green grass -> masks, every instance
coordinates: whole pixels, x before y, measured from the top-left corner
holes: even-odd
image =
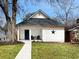
[[[32,45],[33,43],[32,48],[32,59],[79,59],[79,44],[75,44],[65,43],[42,43],[36,42],[38,43],[33,42]]]
[[[0,59],[15,59],[16,56],[22,47],[24,45],[20,43],[17,44],[11,45],[1,45],[0,43]]]

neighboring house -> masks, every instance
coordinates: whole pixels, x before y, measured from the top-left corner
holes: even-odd
[[[0,42],[4,42],[6,40],[6,36],[4,31],[0,28]]]
[[[65,37],[66,41],[67,42],[79,42],[79,20],[78,18],[76,24],[74,24],[71,26],[67,27],[66,34],[65,32],[66,36],[65,35],[66,39]]]
[[[26,19],[18,24],[17,25],[17,36],[18,40],[40,40],[44,42],[65,42],[65,34],[64,25],[61,23],[57,21],[50,18],[49,17],[46,13],[41,10],[37,10],[39,11],[35,12],[28,17],[26,17]]]

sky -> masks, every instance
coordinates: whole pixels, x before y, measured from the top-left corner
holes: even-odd
[[[51,16],[51,14],[52,14],[52,16],[54,16],[54,14],[52,14],[53,12],[51,6],[47,4],[47,2],[44,3],[44,2],[39,3],[37,5],[33,3],[30,3],[30,1],[27,2],[25,2],[22,0],[22,1],[20,1],[21,6],[23,6],[23,9],[25,9],[26,10],[23,16],[20,16],[22,18],[24,15],[28,13],[31,13],[36,11],[40,9],[45,12],[46,14],[48,14],[49,16]],[[19,15],[17,15],[18,17],[17,17],[17,24],[18,22],[23,21],[19,18]]]
[[[30,3],[35,1],[33,0],[28,1],[30,0],[26,1],[28,0],[23,0],[18,2],[25,11],[24,14],[20,15],[17,15],[17,19],[16,17],[17,21],[16,22],[18,23],[22,21],[23,17],[24,16],[28,13],[31,13],[36,11],[40,9],[46,13],[49,17],[54,18],[58,15],[57,14],[56,12],[57,12],[62,15],[64,15],[64,14],[63,10],[62,10],[58,8],[59,9],[51,7],[48,3],[47,0],[38,0],[38,3],[34,4],[36,3]],[[79,13],[79,9],[74,9],[73,11],[74,17],[78,17],[79,15],[78,11]],[[75,5],[79,5],[79,0],[75,0],[74,3]],[[20,12],[23,13],[23,11]],[[52,0],[52,1],[53,1],[54,0]]]
[[[2,26],[4,26],[6,22],[4,14],[1,8],[0,9],[0,26],[4,27]]]
[[[56,12],[60,13],[61,15],[64,15],[64,13],[63,10],[51,7],[47,2],[46,0],[38,0],[38,3],[34,3],[34,0],[18,0],[18,2],[17,2],[22,10],[20,10],[17,12],[17,16],[16,16],[16,23],[18,23],[21,22],[23,20],[23,18],[26,14],[34,12],[40,9],[43,10],[49,17],[53,18],[57,16]],[[5,17],[2,11],[1,11],[1,9],[0,9],[0,17],[2,17],[2,18],[0,18],[0,20],[3,20],[5,24],[6,21],[5,21]],[[74,9],[73,13],[75,17],[77,16],[78,17],[79,16],[79,13],[78,12],[79,12],[79,9]],[[74,2],[76,5],[79,5],[79,0],[75,0],[75,2]],[[9,11],[11,11],[11,5],[9,6]],[[8,13],[11,14],[11,12]],[[32,1],[33,3],[31,3]],[[2,19],[2,18],[4,18]],[[11,0],[10,0],[11,1]],[[53,1],[53,0],[52,0]],[[10,16],[11,17],[11,16]],[[3,19],[4,19],[4,20]]]

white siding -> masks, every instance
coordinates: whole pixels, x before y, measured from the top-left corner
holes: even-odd
[[[40,35],[41,39],[42,37],[42,29],[41,31],[40,27],[30,26],[25,26],[27,27],[23,27],[19,28],[19,38],[21,39],[25,39],[25,30],[29,30],[31,32],[29,34],[31,38],[31,35],[36,36]]]
[[[19,42],[19,29],[17,29],[17,39]]]
[[[64,36],[65,38],[64,34],[64,30],[62,29],[58,29],[54,30],[55,32],[56,33],[52,33],[52,30],[43,29],[42,32],[43,37],[43,41],[48,42],[64,42]]]
[[[46,16],[42,15],[44,14],[39,13],[31,17],[34,18],[46,18]]]
[[[19,39],[25,39],[25,36],[24,29],[19,29]]]
[[[65,38],[65,36],[64,27],[54,27],[55,33],[54,34],[52,33],[53,27],[48,27],[34,26],[21,26],[23,27],[19,27],[19,38],[21,39],[25,39],[25,35],[24,31],[26,30],[30,30],[30,39],[32,34],[34,36],[40,35],[42,40],[45,42],[64,42]]]

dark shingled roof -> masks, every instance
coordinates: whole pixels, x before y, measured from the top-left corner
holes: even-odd
[[[66,27],[67,32],[68,31],[71,31],[75,29],[79,29],[79,23],[75,24],[74,24],[70,26]]]
[[[53,26],[51,25],[58,26],[63,26],[63,24],[61,24],[61,23],[54,20],[49,19],[47,18],[48,19],[36,18],[30,18],[29,20],[25,20],[17,25],[28,25],[26,24],[35,25],[42,25],[47,26],[45,25]]]
[[[63,24],[57,21],[50,18],[49,18],[47,14],[44,13],[46,12],[44,12],[40,10],[38,11],[35,13],[35,12],[28,17],[25,17],[27,18],[18,24],[17,25],[17,26],[24,25],[29,25],[27,24],[33,25],[37,25],[48,26],[46,25],[51,26],[65,26]],[[47,17],[48,18],[30,18],[30,16],[35,15],[33,14],[39,13],[39,12],[43,14],[43,15]]]

